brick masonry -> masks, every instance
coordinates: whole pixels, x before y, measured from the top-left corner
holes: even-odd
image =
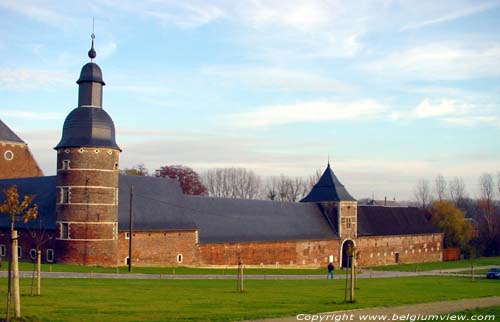
[[[56,222],[58,230],[58,237],[56,241],[57,252],[56,257],[58,262],[74,264],[88,265],[115,266],[119,265],[118,242],[118,166],[119,150],[104,148],[82,147],[80,148],[62,148],[57,150],[57,191]],[[67,225],[68,235],[64,236],[62,232],[63,225]],[[64,195],[67,188],[67,197]]]
[[[0,142],[0,178],[4,179],[26,177],[44,176],[42,171],[33,157],[27,145],[18,143]],[[12,159],[10,160],[6,157],[10,155],[9,150],[12,154]]]

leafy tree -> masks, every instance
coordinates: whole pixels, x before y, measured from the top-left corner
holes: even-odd
[[[0,212],[8,215],[10,220],[11,250],[9,260],[8,288],[7,295],[7,313],[6,320],[10,321],[10,315],[12,275],[14,284],[13,289],[14,297],[15,317],[18,318],[21,316],[20,305],[19,278],[17,247],[17,231],[14,230],[15,220],[22,219],[25,223],[32,219],[36,219],[38,212],[38,205],[36,204],[30,207],[35,195],[25,195],[21,203],[19,200],[19,195],[16,184],[9,188],[3,191],[5,196],[5,200],[0,206]]]
[[[470,239],[470,227],[465,218],[464,212],[459,209],[450,201],[436,201],[432,203],[430,211],[432,215],[432,223],[444,232],[444,247],[456,247],[465,248]]]
[[[197,172],[190,168],[182,165],[166,165],[168,166],[163,166],[159,169],[156,170],[155,176],[157,177],[170,178],[179,181],[182,190],[184,194],[191,195],[207,195],[208,193],[207,189],[201,181],[200,177]]]

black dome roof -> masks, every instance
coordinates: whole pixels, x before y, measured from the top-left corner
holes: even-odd
[[[54,149],[70,147],[105,147],[117,149],[120,149],[116,143],[115,138],[115,129],[113,121],[106,111],[98,107],[90,107],[85,106],[76,108],[68,115],[64,123],[63,130],[63,134],[61,140]]]
[[[101,68],[96,64],[92,62],[89,62],[83,66],[81,72],[80,77],[77,81],[77,84],[79,84],[87,82],[97,82],[103,84],[101,85],[105,85],[104,81],[103,80]]]

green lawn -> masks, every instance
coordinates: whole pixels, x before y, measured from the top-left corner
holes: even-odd
[[[236,282],[231,280],[123,280],[101,279],[43,279],[42,297],[29,297],[29,279],[21,279],[22,307],[23,315],[34,315],[45,321],[149,321],[233,321],[266,317],[291,316],[300,313],[321,312],[375,306],[388,306],[498,295],[500,291],[500,282],[482,279],[472,282],[469,278],[453,277],[412,277],[406,278],[363,279],[358,281],[357,302],[353,304],[343,304],[344,292],[343,281],[337,280],[273,280],[262,281],[250,280],[245,282],[246,291],[242,293],[235,293]],[[5,279],[1,279],[2,286],[0,294],[0,299],[5,297]],[[0,305],[0,314],[4,314],[4,306]]]
[[[222,268],[203,268],[181,267],[133,267],[133,273],[154,274],[177,274],[181,275],[192,274],[198,274],[202,275],[213,274],[218,274],[237,275],[237,269],[233,268],[226,269]],[[56,272],[109,273],[113,273],[128,274],[128,267],[123,267],[115,268],[83,266],[60,264],[42,264],[42,271],[47,272],[51,271]],[[262,268],[245,268],[245,274],[266,275],[327,275],[326,267],[317,269],[294,269],[282,268],[278,269]],[[19,262],[19,269],[22,271],[33,271],[33,263],[23,262]],[[7,271],[7,262],[3,262],[0,270]],[[341,270],[336,270],[335,273],[341,273]]]
[[[405,264],[382,266],[374,267],[370,268],[376,270],[399,271],[415,272],[418,271],[426,271],[443,269],[464,268],[464,269],[470,267],[471,261],[467,260],[461,260],[457,261],[435,262],[412,264]],[[500,267],[500,257],[482,257],[472,260],[474,266],[496,265]]]

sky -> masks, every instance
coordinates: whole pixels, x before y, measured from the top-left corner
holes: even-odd
[[[190,1],[132,0],[44,1],[0,0],[0,118],[26,141],[46,176],[55,174],[56,153],[52,148],[59,142],[65,116],[77,106],[77,80],[82,66],[87,63],[93,16],[95,20],[97,62],[102,69],[105,82],[103,106],[115,122],[118,143],[122,149],[121,168],[143,163],[150,171],[168,164],[182,164],[200,171],[217,167],[245,167],[261,175],[308,176],[325,167],[329,157],[334,171],[354,197],[411,199],[417,180],[432,179],[439,175],[464,178],[470,197],[478,196],[478,176],[485,172],[496,173],[500,168],[500,1],[313,1]]]

